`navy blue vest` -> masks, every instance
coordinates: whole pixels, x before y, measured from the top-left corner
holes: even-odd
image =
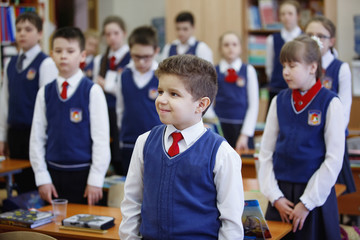
[[[275,151],[273,155],[274,169],[276,180],[286,181],[296,183],[307,183],[310,178],[319,167],[324,160],[326,151],[324,136],[324,131],[326,120],[327,109],[331,101],[336,95],[325,88],[321,88],[318,93],[305,109],[298,113],[293,106],[291,89],[287,89],[279,93],[277,99],[277,115],[280,129],[277,140]]]
[[[283,68],[281,63],[280,62],[280,55],[281,49],[285,43],[285,42],[282,38],[280,33],[275,33],[273,34],[274,48],[273,71],[271,76],[270,87],[271,91],[275,92],[279,92],[280,90],[288,88],[288,86],[284,79],[282,74]]]
[[[131,52],[127,52],[121,60],[116,66],[116,70],[119,72],[122,72],[123,70],[130,61],[131,58],[130,53]],[[112,108],[115,109],[116,107],[116,98],[113,94],[105,93],[105,95],[107,102],[108,108]],[[110,62],[108,58],[107,61],[107,69],[110,69]],[[102,62],[102,61],[103,60],[99,61]]]
[[[84,74],[90,79],[92,80],[93,78],[94,61],[94,58],[87,64],[86,64],[85,68],[83,70]]]
[[[161,125],[153,128],[145,143],[144,150],[144,172],[143,181],[144,185],[140,232],[145,239],[169,239],[173,240],[188,239],[218,239],[218,232],[221,225],[216,198],[217,195],[213,172],[218,149],[224,139],[217,134],[207,130],[190,148],[178,155],[171,158],[167,154],[162,140],[166,125]]]
[[[133,74],[130,68],[126,68],[122,74],[121,80],[122,88],[122,94],[124,101],[124,109],[120,133],[119,137],[121,142],[131,143],[135,143],[138,136],[145,132],[151,130],[154,126],[162,124],[157,113],[155,105],[155,100],[158,94],[157,87],[158,89],[158,80],[155,75],[153,77],[147,85],[140,89],[136,85],[133,79]]]
[[[186,53],[185,54],[197,55],[196,54],[196,50],[199,43],[199,41],[196,41],[194,45],[190,46]],[[169,53],[169,57],[174,55],[178,55],[177,50],[177,45],[173,44],[170,46]]]
[[[12,57],[8,65],[7,71],[8,81],[9,102],[8,117],[7,121],[10,126],[27,127],[31,127],[35,103],[37,92],[39,88],[39,70],[40,66],[44,59],[49,57],[42,52],[40,52],[31,63],[28,67],[19,73],[16,69],[16,63],[19,56]]]
[[[234,83],[229,83],[225,81],[225,75],[220,72],[219,66],[216,66],[216,70],[218,75],[218,92],[216,96],[215,105],[215,111],[221,122],[233,124],[241,124],[245,117],[248,106],[247,81],[247,65],[243,63],[238,73],[239,79]]]
[[[339,74],[340,68],[343,63],[343,62],[335,58],[326,69],[325,74],[322,79],[322,82],[323,86],[332,91],[338,94],[339,90]]]
[[[48,138],[46,146],[46,154],[45,158],[50,168],[68,171],[85,169],[89,167],[91,163],[92,149],[92,143],[90,129],[90,116],[89,109],[90,91],[94,83],[89,79],[84,77],[79,84],[73,95],[69,98],[65,100],[61,99],[57,85],[56,80],[46,85],[45,90],[46,116],[48,124],[47,129],[47,134]]]

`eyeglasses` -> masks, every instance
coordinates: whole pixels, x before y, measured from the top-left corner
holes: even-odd
[[[131,56],[134,61],[138,61],[143,60],[146,62],[152,59],[154,55],[141,55],[131,54]]]
[[[328,36],[321,34],[316,34],[308,33],[307,35],[310,37],[315,36],[319,38],[320,39],[330,39],[331,37],[332,36]]]

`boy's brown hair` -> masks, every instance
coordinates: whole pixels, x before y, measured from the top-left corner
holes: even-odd
[[[212,103],[216,95],[218,86],[217,83],[217,76],[216,71],[213,65],[209,62],[193,55],[184,54],[186,55],[178,55],[172,56],[164,60],[159,64],[158,68],[155,72],[155,75],[159,78],[163,75],[169,74],[170,75],[175,75],[181,79],[186,89],[192,96],[194,101],[201,99],[203,97],[209,97],[211,102]],[[205,115],[207,108],[203,113]]]
[[[52,50],[53,48],[54,40],[57,38],[64,38],[68,40],[74,40],[78,41],[80,49],[80,51],[84,51],[85,47],[85,38],[82,32],[79,28],[75,27],[61,27],[63,28],[59,28],[54,34],[52,38]]]
[[[282,64],[286,62],[302,62],[308,64],[312,64],[310,63],[316,62],[318,66],[316,72],[316,79],[320,78],[322,74],[321,55],[320,48],[318,44],[315,40],[310,37],[306,35],[302,35],[289,42],[285,43],[281,50],[280,55],[280,61]]]
[[[18,24],[19,22],[23,22],[27,20],[28,21],[35,26],[38,32],[42,32],[43,23],[42,20],[39,15],[35,12],[32,12],[28,11],[30,12],[25,12],[19,15],[16,19],[15,24]]]
[[[131,49],[133,45],[138,44],[144,45],[151,46],[155,49],[157,49],[158,45],[158,39],[156,30],[153,27],[149,26],[140,26],[132,31],[132,32],[128,40],[129,46]]]

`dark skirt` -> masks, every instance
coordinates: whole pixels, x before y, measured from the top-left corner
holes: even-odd
[[[289,233],[286,237],[286,239],[292,239],[301,240],[305,239],[310,240],[319,240],[323,239],[330,240],[340,240],[340,230],[338,212],[337,201],[334,187],[333,187],[327,199],[323,205],[315,208],[311,211],[309,213],[306,219],[302,230],[298,230],[294,233]],[[292,183],[280,181],[279,180],[278,184],[285,197],[296,205],[300,201],[299,197],[300,198],[306,188],[306,184]],[[268,220],[281,221],[280,215],[276,208],[269,203],[266,213],[265,218]]]
[[[342,168],[339,174],[337,181],[337,183],[345,184],[346,185],[346,189],[344,193],[342,194],[346,194],[351,193],[356,191],[356,188],[350,164],[348,152],[348,146],[346,141],[345,143],[345,149],[343,163]]]
[[[239,136],[241,132],[242,126],[242,124],[232,124],[220,122],[222,130],[224,137],[230,145],[234,148],[236,147],[236,143]],[[253,137],[249,137],[248,140],[248,148],[250,149],[254,149],[254,139]]]

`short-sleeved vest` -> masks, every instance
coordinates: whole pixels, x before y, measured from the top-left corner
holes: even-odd
[[[120,141],[127,143],[135,143],[138,136],[150,130],[155,126],[162,124],[157,113],[155,105],[155,101],[158,94],[157,87],[158,89],[158,80],[154,74],[150,81],[147,85],[140,89],[138,87],[135,83],[133,77],[133,73],[130,68],[126,68],[122,74],[121,78],[122,90],[122,94],[124,101],[124,109],[120,133]]]
[[[235,83],[229,83],[225,81],[225,75],[220,72],[219,66],[215,67],[218,75],[218,92],[216,96],[215,105],[214,109],[221,122],[232,124],[242,124],[245,117],[248,106],[248,101],[247,86],[248,82],[247,75],[247,65],[243,63],[241,67],[237,74],[239,77]]]
[[[39,72],[40,66],[44,59],[49,57],[42,52],[40,52],[31,63],[27,68],[20,72],[16,71],[16,64],[18,56],[12,57],[8,65],[7,72],[8,82],[9,102],[8,117],[7,121],[10,126],[27,127],[31,127],[35,103],[36,97],[39,87]]]
[[[90,166],[92,153],[92,142],[90,130],[90,114],[89,110],[90,92],[94,82],[84,76],[79,84],[73,95],[65,100],[61,99],[56,80],[45,86],[45,91],[46,116],[48,124],[46,132],[48,137],[46,147],[46,154],[45,158],[50,168],[63,170],[67,171],[85,169]]]
[[[153,127],[146,141],[144,148],[144,170],[143,181],[144,185],[143,200],[141,211],[141,222],[140,231],[144,239],[172,239],[176,240],[185,239],[218,239],[218,232],[221,224],[217,207],[217,195],[213,171],[215,164],[217,151],[224,139],[212,131],[208,130],[191,146],[183,152],[173,157],[169,157],[164,148],[163,137],[166,125]]]
[[[324,160],[326,151],[325,145],[324,132],[328,107],[331,101],[336,95],[332,92],[322,87],[310,103],[302,111],[298,112],[294,109],[292,98],[292,89],[287,89],[282,91],[278,94],[277,101],[277,114],[279,126],[279,132],[273,157],[275,177],[278,180],[299,183],[307,183],[310,178],[319,167]]]
[[[197,55],[196,54],[196,50],[199,43],[199,41],[196,41],[194,45],[190,46],[186,53],[185,54]],[[177,46],[176,44],[172,44],[170,47],[169,52],[169,57],[174,55],[178,55],[177,50]]]

